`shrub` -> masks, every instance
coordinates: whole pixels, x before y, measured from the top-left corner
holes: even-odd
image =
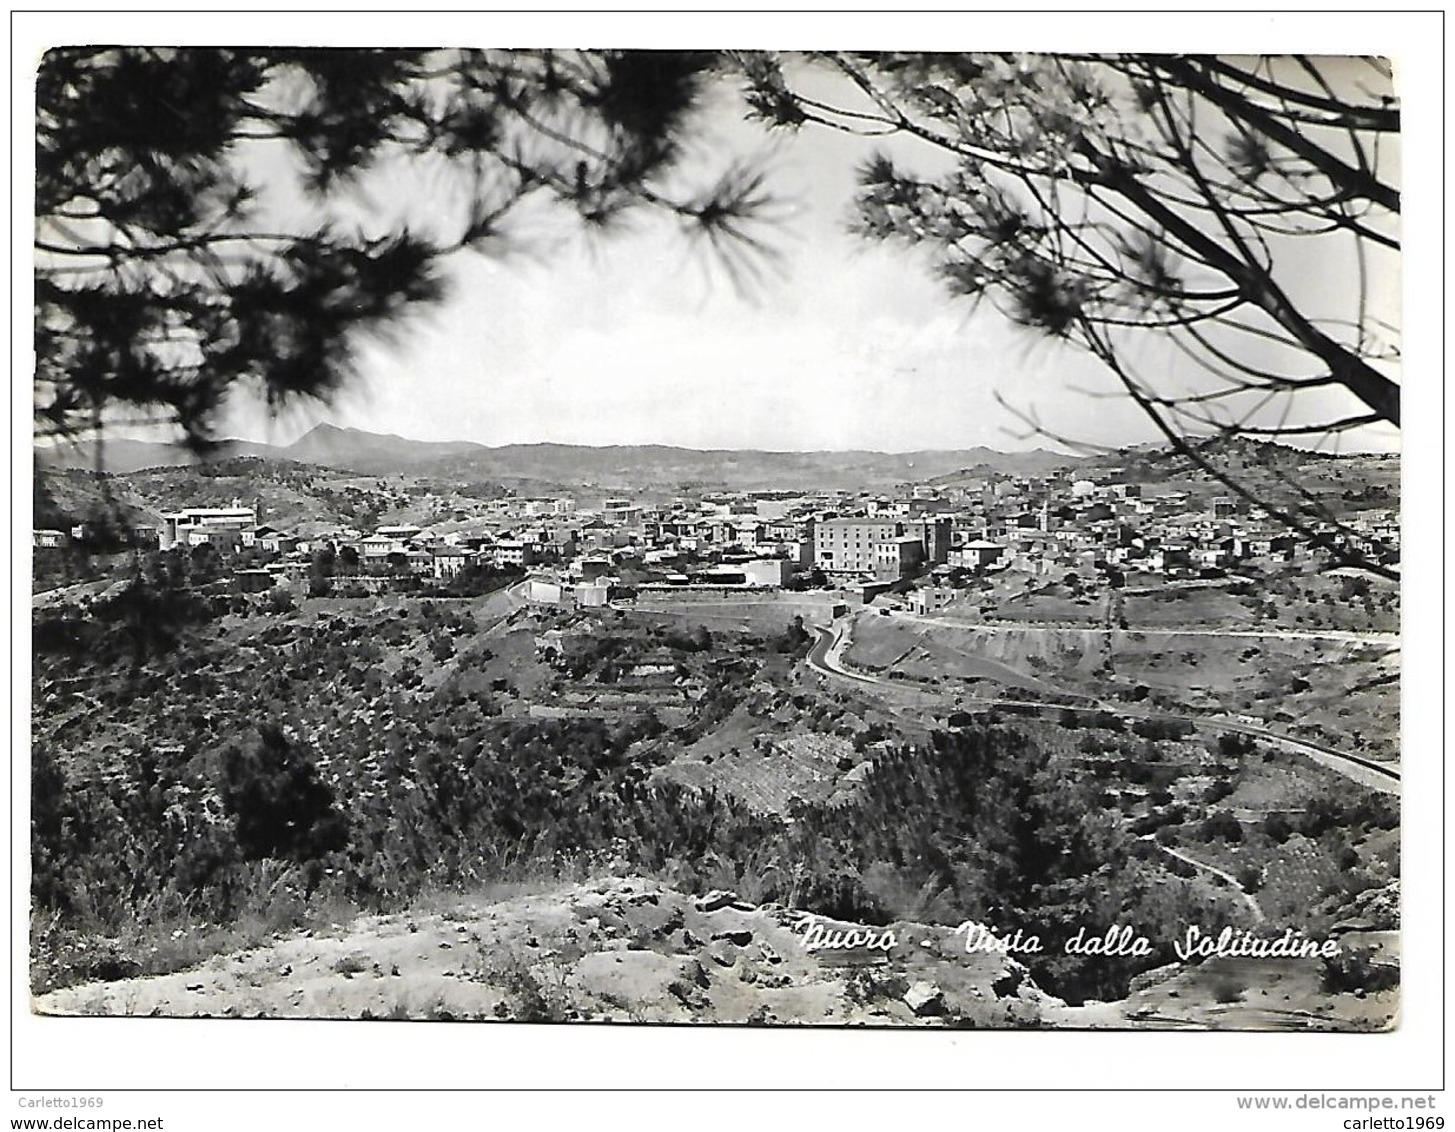
[[[1210,977],[1208,986],[1215,1002],[1224,1005],[1228,1005],[1241,1001],[1246,989],[1240,979],[1232,972],[1220,970]]]
[[[1262,824],[1262,831],[1268,838],[1278,844],[1284,843],[1293,832],[1292,827],[1285,816],[1280,813],[1271,813],[1264,820]]]
[[[1375,951],[1369,948],[1348,948],[1336,956],[1325,960],[1321,986],[1327,991],[1335,993],[1347,993],[1356,991],[1375,992],[1399,986],[1399,967],[1374,962]]]
[[[233,817],[235,837],[245,857],[311,860],[344,847],[348,840],[348,819],[334,807],[334,792],[319,780],[314,762],[273,724],[266,724],[259,728],[259,741],[250,751],[230,750],[224,760],[222,798],[226,812]]]
[[[1203,841],[1221,840],[1232,843],[1242,842],[1243,838],[1242,825],[1230,811],[1218,810],[1205,819],[1200,828],[1200,835]]]
[[[1214,804],[1223,800],[1235,792],[1235,788],[1230,780],[1223,778],[1219,778],[1210,783],[1203,793],[1203,801],[1209,804]]]
[[[1190,720],[1174,719],[1152,719],[1133,722],[1132,729],[1133,733],[1140,737],[1155,740],[1169,739],[1178,740],[1185,738],[1195,732],[1195,726]]]

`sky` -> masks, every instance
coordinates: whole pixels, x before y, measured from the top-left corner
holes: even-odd
[[[327,408],[314,407],[270,422],[257,405],[238,405],[230,430],[249,438],[284,442],[316,421],[425,439],[464,439],[492,445],[546,441],[587,444],[667,443],[696,448],[915,450],[988,446],[1007,450],[1046,443],[1018,439],[1026,425],[996,403],[997,392],[1024,406],[1048,404],[1044,393],[1078,377],[1089,382],[1101,376],[1088,360],[950,300],[914,254],[871,245],[848,232],[856,165],[871,152],[868,142],[815,130],[782,137],[741,121],[742,105],[726,94],[714,100],[698,128],[691,165],[715,169],[741,157],[762,161],[781,204],[766,235],[776,254],[771,268],[739,287],[706,247],[668,218],[637,216],[627,230],[603,236],[560,225],[527,225],[529,254],[500,260],[466,252],[452,261],[453,295],[445,306],[410,320],[387,344],[370,345],[362,355],[361,380]],[[1053,398],[1081,423],[1093,416],[1097,438],[1147,439],[1145,423],[1123,403]]]
[[[468,440],[491,445],[552,441],[593,445],[659,443],[701,448],[924,450],[928,449],[1061,447],[1051,437],[1113,448],[1155,440],[1159,434],[1093,358],[947,295],[916,253],[872,244],[848,232],[857,165],[872,152],[871,142],[818,129],[774,135],[743,119],[743,106],[729,90],[712,97],[696,129],[689,166],[717,168],[744,157],[764,164],[782,209],[767,237],[776,251],[775,269],[739,288],[704,247],[666,218],[638,217],[628,230],[605,236],[544,226],[526,237],[528,254],[491,259],[472,252],[453,257],[451,300],[362,350],[359,379],[328,406],[308,405],[273,419],[256,401],[236,400],[223,431],[243,438],[285,444],[318,422],[432,440]],[[415,171],[370,200],[385,212],[450,194],[429,173]],[[1143,362],[1165,367],[1172,382],[1188,381],[1185,362],[1149,341],[1140,348]],[[1359,447],[1392,448],[1393,432],[1362,437]],[[841,97],[810,74],[810,88]]]

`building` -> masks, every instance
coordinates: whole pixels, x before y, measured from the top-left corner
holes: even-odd
[[[874,575],[880,580],[893,580],[911,576],[919,571],[926,563],[925,547],[921,539],[913,535],[907,535],[878,543],[875,548]]]
[[[609,574],[613,570],[613,565],[610,559],[605,557],[587,557],[580,560],[578,571],[583,581],[588,582],[593,582],[600,578]]]
[[[520,501],[519,515],[528,518],[569,515],[575,511],[574,501],[569,498],[529,498]]]
[[[741,564],[740,568],[746,577],[747,585],[780,588],[788,581],[791,569],[790,563],[783,559],[756,559]]]
[[[59,548],[65,546],[68,540],[66,533],[60,530],[48,529],[33,529],[33,548]]]
[[[908,561],[916,561],[920,564],[940,564],[947,563],[952,525],[948,518],[918,519],[861,516],[846,518],[831,518],[820,521],[814,526],[814,563],[826,573],[847,574],[878,574],[889,568],[902,569]],[[921,548],[917,556],[903,547],[904,540],[916,541]],[[881,554],[880,548],[891,545],[897,548]]]
[[[234,553],[250,545],[249,529],[220,526],[186,528],[180,541],[175,544],[193,548],[205,545],[212,547],[214,551],[221,553]]]
[[[692,584],[701,585],[731,587],[743,586],[749,583],[747,575],[740,567],[725,566],[714,566],[694,573],[689,577]]]
[[[603,501],[602,511],[603,517],[608,523],[615,525],[633,525],[641,522],[643,517],[642,509],[629,499],[621,498],[608,498]]]
[[[538,549],[534,542],[514,539],[500,539],[495,545],[493,550],[495,565],[501,568],[512,566],[525,568],[536,564],[539,558]]]
[[[576,555],[579,545],[574,531],[559,531],[543,530],[537,542],[540,556],[543,561],[556,563],[568,560]]]
[[[180,543],[184,545],[197,545],[211,540],[205,536],[214,531],[240,531],[257,527],[257,513],[255,507],[243,507],[234,499],[233,506],[224,508],[190,508],[162,515],[163,525],[158,533],[159,549],[166,550]]]
[[[255,534],[255,545],[266,552],[274,554],[284,554],[296,549],[298,542],[296,538],[268,527],[260,527]]]
[[[537,604],[561,604],[563,597],[563,588],[561,583],[547,579],[531,578],[528,583],[525,594],[527,601]]]
[[[601,608],[607,606],[613,592],[613,583],[611,579],[603,578],[594,582],[577,584],[574,589],[576,604],[581,607],[592,608]]]
[[[462,548],[440,547],[432,551],[432,572],[435,579],[444,580],[454,578],[464,569],[472,555]]]
[[[232,581],[232,591],[239,593],[256,593],[268,591],[278,583],[278,575],[273,571],[262,568],[256,569],[243,569],[235,571]]]
[[[925,587],[913,591],[908,597],[908,607],[910,612],[921,615],[931,614],[947,607],[955,598],[955,591],[947,587]]]
[[[1007,547],[984,539],[977,539],[950,550],[949,565],[971,570],[983,569],[995,564],[1005,555]]]
[[[594,521],[583,525],[577,540],[578,549],[589,551],[609,550],[628,545],[630,541],[629,535],[625,531],[598,521]]]
[[[403,540],[380,533],[371,536],[360,541],[358,545],[363,558],[367,561],[381,561],[386,559],[392,554],[403,554],[406,550],[406,545]]]

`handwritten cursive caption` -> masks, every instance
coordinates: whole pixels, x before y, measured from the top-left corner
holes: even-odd
[[[1209,958],[1333,958],[1340,954],[1340,945],[1333,939],[1314,939],[1291,927],[1276,937],[1257,936],[1253,932],[1226,927],[1214,932],[1192,924],[1186,928],[1182,938],[1172,941],[1172,950],[1180,961]],[[794,924],[805,951],[892,951],[900,941],[892,929],[879,930],[857,926],[845,928],[831,926],[817,915],[806,913]],[[1151,957],[1155,952],[1153,940],[1128,925],[1115,925],[1100,932],[1081,926],[1060,944],[1063,952],[1070,955],[1116,957]],[[964,952],[1027,955],[1044,953],[1048,947],[1039,935],[1019,929],[1004,932],[967,920],[953,929],[954,936],[964,936]]]

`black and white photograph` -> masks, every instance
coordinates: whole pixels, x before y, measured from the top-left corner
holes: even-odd
[[[1401,71],[1386,55],[934,49],[484,46],[466,29],[433,47],[59,42],[35,61],[33,250],[33,420],[29,614],[28,754],[27,1008],[60,1030],[90,1018],[269,1020],[695,1028],[1356,1033],[1384,1042],[1402,1019]]]

